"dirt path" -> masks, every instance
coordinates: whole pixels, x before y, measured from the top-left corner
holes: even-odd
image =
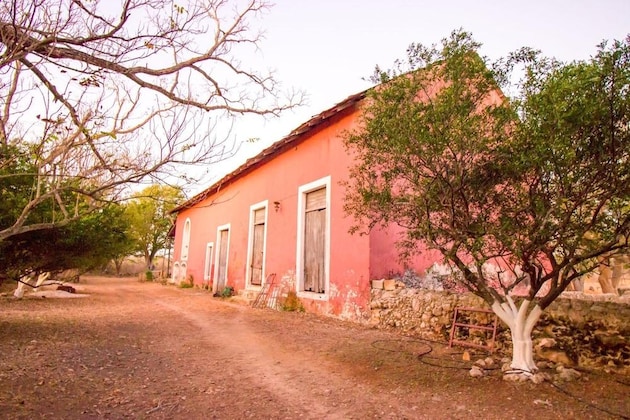
[[[481,379],[470,378],[458,352],[436,344],[311,315],[259,310],[211,297],[209,293],[123,279],[89,278],[78,289],[89,297],[73,299],[31,298],[17,301],[9,297],[0,298],[0,418],[152,418],[229,419],[252,418],[362,419],[369,418],[449,419],[570,418],[622,418],[630,415],[628,396],[629,378],[589,374],[583,381],[561,385],[562,392],[549,384],[511,383],[502,381],[498,374]],[[419,360],[417,355],[434,348],[430,356]]]

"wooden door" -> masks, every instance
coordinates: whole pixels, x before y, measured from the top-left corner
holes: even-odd
[[[266,209],[262,208],[254,211],[253,224],[253,229],[252,248],[250,258],[251,263],[250,268],[250,284],[255,285],[261,285],[262,283],[263,272],[264,250],[265,222]]]
[[[225,288],[227,279],[227,266],[228,244],[228,240],[229,230],[220,230],[219,245],[219,254],[217,272],[217,282],[216,291],[221,292]]]
[[[214,248],[213,244],[209,243],[206,248],[206,263],[204,275],[204,280],[208,285],[208,282],[212,281],[213,275],[213,266],[214,252]]]
[[[304,271],[303,275],[304,281],[303,290],[318,293],[325,293],[325,255],[326,233],[326,189],[323,188],[306,194],[306,199],[304,231]]]

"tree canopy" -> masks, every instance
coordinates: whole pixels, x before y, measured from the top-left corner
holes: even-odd
[[[407,257],[426,247],[440,251],[457,281],[486,300],[511,329],[515,348],[513,368],[529,372],[536,370],[531,354],[531,331],[542,311],[575,279],[598,266],[598,257],[627,248],[630,231],[630,39],[601,44],[591,60],[563,63],[543,57],[538,53],[525,48],[492,65],[477,54],[479,44],[467,33],[457,30],[439,46],[411,45],[406,59],[387,72],[377,67],[374,80],[382,83],[370,91],[363,112],[361,127],[346,136],[347,148],[358,157],[347,186],[346,210],[358,220],[355,231],[393,222],[407,229],[399,245]],[[526,297],[518,307],[511,295],[516,291]],[[519,74],[523,76],[515,85],[507,86]],[[499,87],[517,94],[508,98]]]
[[[102,267],[120,254],[127,255],[131,252],[132,238],[128,233],[129,227],[124,217],[124,210],[119,204],[111,204],[97,211],[84,216],[63,226],[41,231],[32,231],[14,235],[0,243],[0,278],[7,277],[16,279],[32,273],[59,272],[69,269],[76,269],[83,271]]]
[[[168,186],[152,185],[135,194],[133,199],[125,205],[125,212],[130,224],[129,234],[133,239],[135,246],[134,251],[139,253],[144,257],[147,269],[151,266],[154,258],[158,252],[166,248],[168,244],[168,233],[173,223],[173,218],[169,212],[184,200],[183,192],[178,188]]]
[[[178,168],[182,164],[208,164],[221,159],[229,146],[224,135],[215,130],[219,120],[243,114],[275,115],[302,102],[301,93],[282,93],[272,73],[249,68],[241,57],[257,49],[260,35],[251,24],[269,6],[265,0],[190,0],[179,5],[167,0],[120,0],[115,2],[94,0],[8,0],[0,3],[0,176],[3,207],[10,207],[0,225],[0,241],[21,233],[61,226],[124,196],[129,184],[187,175]],[[31,214],[40,211],[40,216],[34,219]]]

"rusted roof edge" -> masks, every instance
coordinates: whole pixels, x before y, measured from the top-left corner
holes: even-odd
[[[248,159],[245,163],[226,175],[217,182],[170,211],[171,214],[177,213],[193,206],[211,196],[239,178],[252,171],[257,167],[283,153],[293,144],[323,123],[364,99],[369,89],[350,96],[328,109],[316,115],[290,132],[290,134],[277,141],[253,157]]]

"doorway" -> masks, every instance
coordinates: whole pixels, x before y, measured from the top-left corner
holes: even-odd
[[[215,292],[221,292],[225,287],[227,283],[229,241],[230,229],[229,225],[219,226],[217,230],[217,243],[218,241],[217,259],[214,285],[213,290]]]

